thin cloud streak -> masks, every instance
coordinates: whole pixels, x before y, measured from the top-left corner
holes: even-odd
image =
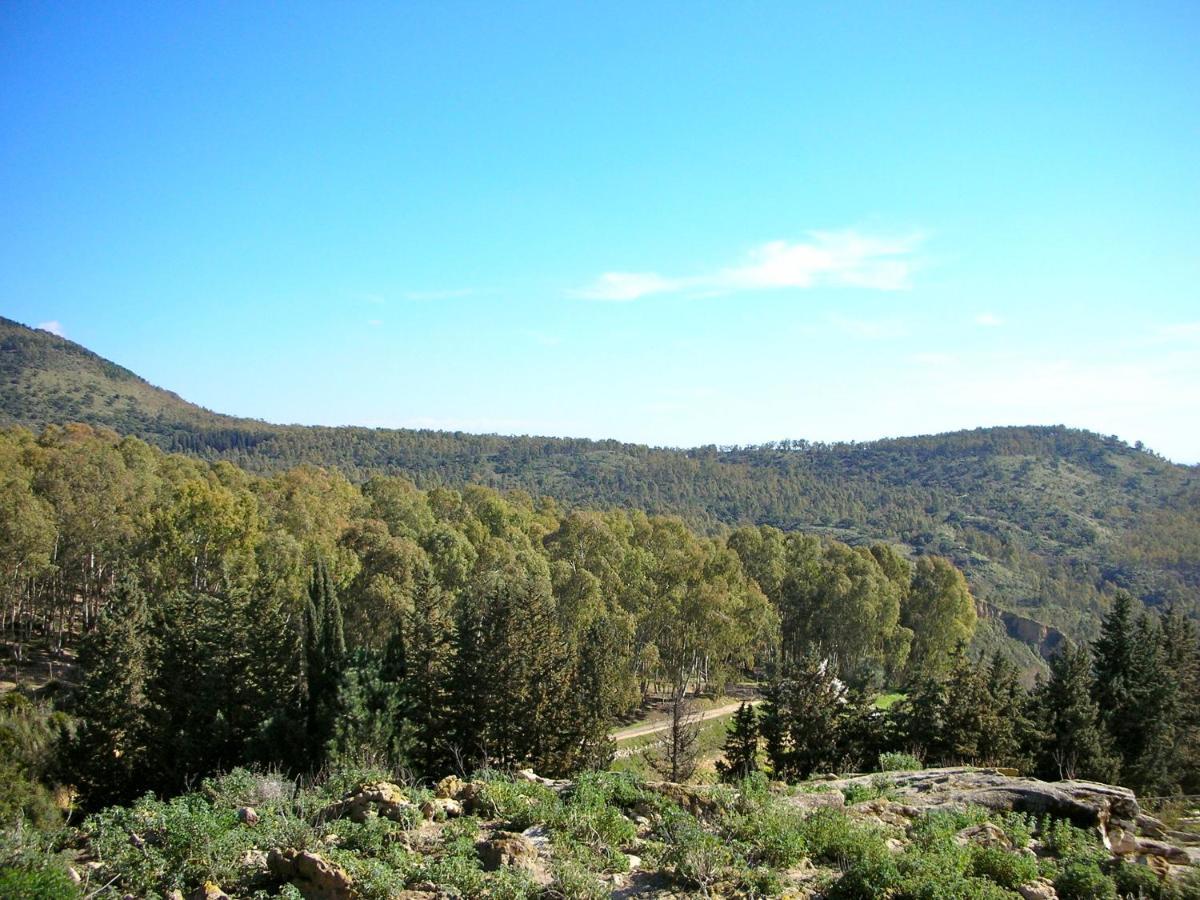
[[[571,292],[572,296],[592,300],[627,302],[649,296],[670,294],[717,295],[788,288],[805,289],[821,286],[857,287],[872,290],[895,291],[909,289],[916,264],[914,254],[924,239],[921,233],[898,236],[866,235],[854,230],[810,232],[805,242],[771,241],[752,250],[743,263],[696,276],[670,277],[654,272],[605,272],[589,285]]]

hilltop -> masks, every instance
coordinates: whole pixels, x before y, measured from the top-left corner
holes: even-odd
[[[1091,634],[1112,590],[1123,586],[1152,605],[1177,605],[1196,615],[1200,582],[1200,472],[1114,438],[1062,427],[1003,427],[863,443],[820,444],[792,440],[752,447],[655,448],[612,441],[468,434],[420,430],[288,426],[226,416],[201,408],[68,340],[0,318],[0,423],[37,428],[75,420],[139,437],[166,450],[231,461],[254,472],[271,472],[303,463],[337,468],[355,480],[375,474],[404,474],[421,487],[474,483],[552,497],[565,506],[628,507],[675,515],[712,534],[745,522],[822,533],[853,544],[881,539],[949,557],[966,572],[977,600],[1009,612],[1008,628],[1035,646],[1049,635],[1043,623],[1083,638]]]

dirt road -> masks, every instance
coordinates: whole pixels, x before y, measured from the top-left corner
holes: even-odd
[[[612,738],[618,742],[648,735],[667,730],[670,726],[670,718],[664,720],[633,726],[618,730],[611,733]],[[738,701],[708,710],[699,715],[699,720],[704,721],[732,714],[736,712],[742,701]],[[757,705],[763,701],[760,700],[749,700],[750,705]]]

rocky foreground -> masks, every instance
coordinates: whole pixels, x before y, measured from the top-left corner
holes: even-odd
[[[468,782],[451,776],[429,790],[372,778],[289,794],[285,782],[243,772],[210,781],[194,800],[152,801],[90,819],[75,876],[93,886],[107,883],[132,896],[198,898],[300,896],[308,900],[431,900],[450,897],[895,897],[1034,898],[1199,897],[1200,834],[1186,817],[1172,825],[1145,813],[1132,792],[1122,787],[1076,781],[1044,782],[999,769],[945,768],[838,778],[829,775],[794,787],[754,780],[735,787],[646,782],[606,773],[555,782],[525,771],[512,776],[487,775]]]

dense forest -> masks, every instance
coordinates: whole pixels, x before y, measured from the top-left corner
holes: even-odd
[[[82,897],[67,865],[90,856],[109,882],[153,896],[173,885],[199,889],[214,872],[266,898],[299,877],[276,846],[276,864],[247,868],[229,856],[260,815],[220,806],[247,789],[287,827],[254,840],[289,843],[364,803],[391,804],[360,834],[343,821],[336,828],[362,842],[333,857],[360,874],[353,897],[395,896],[410,883],[461,885],[468,896],[605,896],[595,879],[615,858],[602,842],[637,814],[610,808],[614,790],[641,797],[638,782],[596,780],[613,761],[612,723],[654,696],[673,716],[655,766],[674,783],[695,774],[693,700],[738,679],[760,682],[764,701],[737,714],[718,770],[742,793],[741,854],[698,873],[672,856],[717,842],[724,826],[659,807],[658,864],[683,886],[737,878],[739,897],[781,890],[780,859],[820,853],[819,820],[780,813],[761,775],[811,791],[813,775],[964,763],[1008,767],[1048,777],[1118,781],[1159,797],[1200,790],[1200,641],[1195,624],[1174,608],[1158,614],[1119,591],[1091,645],[1067,645],[1031,691],[1003,654],[973,659],[966,653],[979,623],[967,580],[949,560],[883,543],[854,547],[827,537],[750,525],[709,537],[677,519],[635,511],[563,509],[553,500],[478,486],[421,490],[404,478],[377,475],[358,486],[337,472],[304,465],[268,476],[155,448],[136,438],[75,425],[0,432],[0,626],[20,685],[0,703],[0,816],[15,826],[0,840],[0,896]],[[454,795],[428,799],[428,786],[453,773],[482,779],[454,790],[472,802],[495,795],[460,827],[477,830],[479,815],[580,827],[592,847],[572,876],[593,887],[547,889],[503,865],[493,879],[477,867],[487,843],[387,855],[384,849],[427,818],[463,815]],[[1056,884],[1136,884],[1143,896],[1189,896],[1091,850],[1036,865],[955,855],[919,843],[896,863],[879,832],[860,835],[886,853],[860,874],[878,884],[917,885],[915,896],[1012,896],[995,888],[1053,873]],[[607,791],[567,814],[539,787],[537,814],[510,778],[524,767]],[[839,856],[829,850],[847,897],[877,896]],[[60,674],[42,685],[23,657],[35,648]],[[847,802],[886,798],[882,782],[845,787]],[[883,688],[902,688],[904,698],[885,710],[875,701]],[[280,803],[281,779],[299,778],[295,802]],[[63,812],[91,813],[79,829],[62,829]],[[1050,841],[1061,825],[1020,820]],[[840,812],[835,826],[859,834],[855,820]],[[783,857],[771,856],[780,839],[795,844]],[[461,869],[437,869],[457,852]],[[172,800],[203,779],[204,789]]]
[[[420,490],[404,479],[377,475],[360,488],[337,473],[305,466],[268,477],[254,476],[224,462],[206,463],[83,425],[31,433],[17,428],[1,434],[3,632],[19,658],[28,644],[73,651],[82,635],[81,751],[72,768],[86,795],[118,800],[144,788],[177,789],[186,777],[255,759],[298,767],[319,765],[332,755],[368,752],[433,773],[469,763],[530,764],[553,774],[606,760],[610,723],[652,693],[681,698],[820,647],[851,685],[868,691],[948,668],[952,654],[971,640],[977,619],[964,576],[943,558],[926,555],[912,564],[888,544],[862,548],[765,526],[740,528],[723,540],[696,534],[679,520],[633,512],[560,511],[554,501],[482,488]]]
[[[1179,466],[1113,438],[1057,427],[995,428],[928,437],[829,445],[787,440],[765,446],[674,450],[598,441],[379,429],[284,426],[228,417],[201,409],[64,339],[2,319],[0,326],[0,421],[36,429],[70,420],[111,428],[165,449],[209,460],[227,459],[248,472],[268,475],[306,464],[335,468],[358,485],[379,474],[404,476],[422,489],[476,485],[555,499],[563,509],[644,509],[648,514],[676,515],[699,533],[717,536],[748,523],[817,534],[858,546],[885,540],[911,553],[943,555],[964,571],[976,598],[1057,627],[1076,638],[1092,638],[1117,589],[1126,590],[1154,606],[1197,612],[1200,578],[1200,477],[1194,467]]]

